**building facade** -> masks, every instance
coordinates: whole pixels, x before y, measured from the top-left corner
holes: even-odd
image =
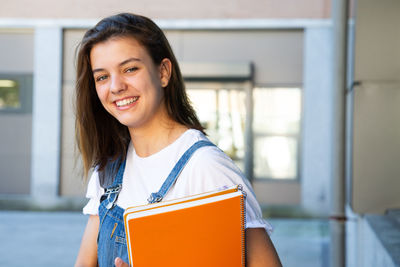
[[[334,181],[334,151],[338,145],[334,140],[336,108],[333,99],[333,31],[330,0],[271,0],[167,1],[155,0],[146,3],[124,0],[117,1],[91,0],[81,1],[17,0],[1,3],[0,16],[0,207],[32,206],[42,208],[62,208],[81,207],[85,202],[85,184],[74,140],[74,117],[73,98],[75,79],[75,50],[84,32],[103,17],[120,12],[132,12],[149,16],[164,30],[180,63],[190,97],[211,139],[236,161],[253,184],[257,197],[262,205],[295,207],[320,216],[330,215],[332,185]],[[399,159],[400,144],[399,115],[400,39],[399,2],[395,0],[359,0],[357,4],[350,0],[348,85],[344,93],[347,100],[346,171],[345,213],[347,266],[396,266],[390,253],[399,242],[378,231],[382,221],[390,223],[391,236],[398,235],[398,225],[390,218],[367,217],[367,213],[384,214],[388,209],[399,208]]]
[[[82,179],[81,164],[75,147],[73,97],[75,78],[75,50],[85,31],[103,17],[120,12],[133,12],[152,17],[165,32],[180,63],[190,97],[211,139],[233,158],[252,182],[258,199],[262,205],[286,205],[299,207],[316,214],[328,214],[329,202],[331,117],[333,112],[329,102],[331,87],[331,27],[329,1],[304,0],[295,3],[288,1],[224,1],[199,3],[195,1],[173,2],[154,1],[152,5],[144,5],[134,1],[121,1],[112,4],[105,1],[81,1],[58,3],[43,0],[38,2],[20,1],[5,4],[0,13],[0,80],[0,100],[1,148],[0,161],[1,197],[5,200],[16,197],[42,205],[58,205],[84,202],[85,183]]]

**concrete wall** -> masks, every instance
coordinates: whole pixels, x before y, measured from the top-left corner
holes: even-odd
[[[32,123],[31,105],[32,99],[26,99],[28,103],[29,108],[22,112],[0,112],[0,194],[30,194],[31,158],[31,145]],[[11,79],[17,78],[27,74],[30,78],[33,71],[33,32],[30,30],[8,30],[4,29],[0,31],[0,78]],[[32,91],[31,85],[23,84],[21,90]],[[29,98],[32,92],[27,92],[26,96]]]
[[[357,6],[355,26],[356,27],[355,36],[355,54],[354,81],[396,81],[400,80],[400,34],[399,30],[400,24],[400,2],[395,0],[385,0],[377,2],[373,0],[359,0]]]
[[[62,29],[56,26],[45,26],[35,28],[34,63],[34,88],[32,118],[32,179],[31,181],[32,195],[36,200],[44,205],[52,205],[51,201],[58,197],[59,189],[60,141],[61,125],[60,121],[61,107],[61,101],[62,51]]]
[[[0,194],[30,194],[31,154],[31,143],[32,121],[32,117],[31,113],[27,114],[0,114],[0,134],[1,138],[0,143],[1,148],[0,157]]]
[[[61,147],[60,191],[60,194],[64,196],[83,196],[86,191],[86,185],[83,178],[83,168],[75,142],[75,123],[74,100],[75,78],[75,66],[74,62],[75,58],[75,51],[84,33],[82,30],[65,30],[63,38],[63,69],[62,92],[62,111],[61,122],[62,126]]]
[[[303,79],[303,30],[283,30],[279,31],[257,30],[248,30],[246,31],[167,31],[167,36],[170,41],[178,60],[184,62],[252,62],[254,65],[254,78],[255,86],[261,86],[265,84],[301,84]]]
[[[358,2],[357,11],[357,18],[355,23],[354,64],[354,75],[353,80],[358,83],[353,89],[353,144],[351,157],[352,169],[350,179],[351,191],[350,202],[354,211],[358,213],[383,213],[386,209],[400,206],[400,195],[397,190],[400,186],[400,166],[397,160],[400,156],[400,45],[400,19],[398,15],[400,11],[400,2],[395,0],[386,0],[378,2],[371,0],[363,0]]]
[[[34,37],[34,33],[32,29],[5,29],[0,28],[0,73],[33,73],[33,61],[34,55],[33,51]]]
[[[0,11],[0,17],[9,18],[92,18],[96,19],[120,12],[130,12],[147,15],[153,18],[179,19],[198,18],[327,18],[330,14],[330,0],[303,0],[299,1],[281,0],[239,0],[235,1],[225,0],[214,1],[210,0],[197,1],[193,0],[182,1],[178,0],[162,1],[164,0],[155,0],[146,2],[134,0],[107,1],[105,0],[91,0],[81,1],[77,0],[63,1],[39,0],[35,1],[25,0],[17,0],[13,1],[3,1]]]
[[[330,183],[332,168],[331,164],[332,160],[330,143],[331,139],[332,127],[332,111],[333,109],[331,101],[332,91],[332,78],[331,74],[332,70],[331,62],[332,52],[332,29],[328,24],[327,26],[307,28],[305,32],[304,65],[303,115],[302,132],[301,168],[302,188],[302,202],[304,207],[308,210],[314,213],[328,215],[330,203]]]
[[[400,70],[400,16],[400,2],[395,0],[374,1],[370,0],[358,0],[355,12],[356,16],[354,25],[351,52],[352,56],[350,64],[350,81],[355,83],[349,96],[351,110],[350,117],[349,148],[348,153],[347,176],[349,188],[346,215],[348,219],[346,226],[346,248],[347,266],[399,266],[398,248],[399,232],[399,222],[388,223],[387,215],[364,215],[368,213],[382,213],[391,208],[400,208],[399,190],[400,186],[400,170],[398,162],[400,147],[400,82],[399,78]]]
[[[353,267],[372,267],[379,266],[392,267],[399,266],[400,262],[400,257],[398,250],[400,243],[400,218],[399,214],[391,215],[392,214],[380,215],[363,215],[361,216],[348,211],[348,216],[350,215],[352,219],[346,223],[346,250],[346,266]]]

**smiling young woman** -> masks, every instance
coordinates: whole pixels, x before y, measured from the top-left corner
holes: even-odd
[[[160,133],[162,131],[167,131],[174,141],[187,127],[180,125],[169,116],[166,107],[164,100],[164,88],[168,85],[171,74],[171,62],[168,58],[164,58],[158,66],[154,63],[144,47],[139,44],[138,41],[130,37],[115,37],[101,43],[94,45],[90,53],[90,58],[95,84],[97,95],[104,108],[116,119],[122,124],[128,127],[133,144],[138,155],[144,156],[148,156],[162,149],[164,145],[165,140],[159,140],[168,136]],[[141,146],[149,142],[144,142],[143,138],[147,139],[151,138],[151,148]],[[158,142],[160,143],[157,147],[153,144]]]
[[[150,194],[158,190],[175,164],[190,147],[199,141],[209,142],[186,95],[184,84],[177,61],[163,33],[156,24],[146,17],[124,13],[104,19],[86,33],[79,48],[77,70],[76,101],[76,135],[86,174],[93,167],[93,173],[89,181],[87,195],[89,202],[83,209],[84,213],[90,215],[75,266],[128,266],[128,260],[122,216],[126,207],[146,204]],[[206,146],[198,149],[177,176],[177,180],[162,198],[166,200],[182,197],[241,183],[247,194],[246,205],[246,232],[247,266],[282,266],[267,233],[271,231],[269,224],[262,218],[261,211],[250,184],[230,158],[215,146]]]

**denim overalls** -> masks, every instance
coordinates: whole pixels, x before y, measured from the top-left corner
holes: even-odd
[[[98,265],[101,267],[110,267],[114,266],[114,261],[116,257],[122,258],[125,262],[129,263],[123,218],[124,209],[115,204],[122,186],[123,175],[125,167],[125,161],[123,161],[120,166],[113,184],[107,188],[99,207],[99,215],[100,221],[98,237]],[[153,203],[160,202],[175,182],[184,167],[194,152],[199,148],[205,146],[215,146],[211,142],[202,140],[195,143],[183,154],[170,173],[158,192],[151,194],[148,200],[149,203]]]

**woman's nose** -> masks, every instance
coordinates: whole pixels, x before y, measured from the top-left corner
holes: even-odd
[[[111,81],[110,88],[111,93],[116,94],[121,93],[121,92],[126,90],[126,85],[122,78],[118,75],[114,75],[111,77]]]

